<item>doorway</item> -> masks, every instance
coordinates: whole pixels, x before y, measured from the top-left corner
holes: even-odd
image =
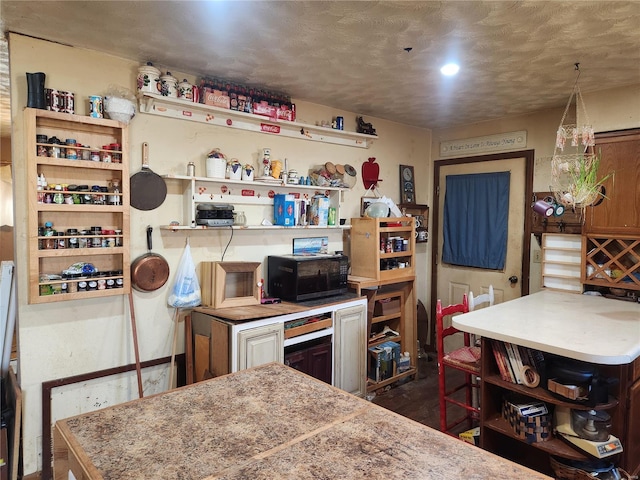
[[[434,161],[434,177],[432,237],[431,287],[430,291],[431,307],[431,318],[435,318],[435,308],[437,299],[441,297],[444,303],[460,303],[463,293],[468,293],[470,283],[467,279],[472,273],[475,294],[485,293],[478,287],[492,284],[497,291],[496,303],[529,294],[531,226],[531,217],[529,213],[533,190],[534,151],[530,150],[519,151]],[[446,175],[499,171],[512,170],[512,190],[521,194],[510,196],[510,215],[508,252],[517,241],[517,261],[516,271],[509,272],[508,267],[499,272],[465,267],[447,268],[452,276],[447,279],[446,292],[442,285],[442,226],[445,186],[444,179]],[[435,322],[431,323],[430,340],[435,338]],[[430,345],[435,349],[435,342],[431,340]],[[465,281],[457,281],[462,277]]]

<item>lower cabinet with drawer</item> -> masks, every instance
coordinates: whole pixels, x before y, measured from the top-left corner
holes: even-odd
[[[191,334],[187,336],[188,367],[187,378],[199,381],[272,362],[284,363],[355,395],[364,396],[366,392],[366,350],[362,342],[366,337],[366,297],[358,297],[354,299],[317,306],[293,313],[246,321],[223,319],[219,308],[214,315],[205,308],[195,308],[190,317]]]

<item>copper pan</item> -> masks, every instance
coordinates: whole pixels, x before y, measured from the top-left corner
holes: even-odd
[[[132,287],[136,290],[146,292],[154,291],[162,287],[168,279],[169,275],[169,266],[165,258],[158,254],[151,252],[152,244],[151,238],[152,234],[152,226],[147,226],[147,240],[148,252],[135,259],[131,265],[131,279]]]

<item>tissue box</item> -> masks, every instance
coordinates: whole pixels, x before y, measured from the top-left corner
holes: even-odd
[[[327,226],[328,224],[329,198],[322,196],[314,196],[311,201],[310,209],[309,222],[310,225]]]
[[[294,195],[288,194],[276,194],[274,197],[274,224],[277,225],[290,227],[295,225],[295,199]]]

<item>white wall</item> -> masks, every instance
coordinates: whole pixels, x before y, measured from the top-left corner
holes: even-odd
[[[13,163],[15,170],[15,214],[19,312],[19,375],[24,394],[24,473],[28,474],[41,469],[40,447],[41,439],[41,382],[131,363],[134,359],[126,296],[39,305],[27,304],[27,220],[26,177],[22,113],[27,97],[25,72],[43,71],[47,74],[46,87],[75,92],[77,114],[87,114],[86,98],[91,94],[103,94],[112,83],[134,90],[138,64],[122,58],[11,34],[9,39],[12,95],[13,145]],[[328,162],[353,165],[358,172],[358,184],[345,194],[341,217],[359,216],[360,198],[364,193],[360,175],[361,164],[373,155],[381,166],[381,192],[399,201],[398,164],[414,165],[418,183],[417,202],[428,202],[431,140],[430,131],[372,118],[365,118],[373,123],[380,138],[367,150],[247,132],[142,114],[137,114],[130,126],[130,169],[133,174],[141,168],[141,142],[150,142],[151,169],[159,173],[185,173],[188,161],[194,161],[198,172],[204,173],[204,157],[212,148],[219,148],[230,157],[257,164],[257,154],[263,147],[270,147],[274,158],[287,158],[291,167],[306,175],[308,168]],[[174,273],[188,234],[195,262],[220,260],[229,232],[169,232],[158,229],[173,220],[182,221],[183,200],[178,182],[168,181],[168,197],[161,207],[151,212],[131,211],[131,259],[146,252],[145,229],[148,224],[154,226],[154,251],[163,255]],[[173,274],[164,288],[152,293],[134,293],[141,360],[147,360],[170,355],[172,338],[172,312],[166,301]],[[97,381],[65,390],[62,402],[55,393],[54,420],[137,397],[135,373],[123,380]],[[286,232],[248,231],[235,233],[224,260],[264,261],[265,255],[290,252],[293,233]],[[309,124],[343,114],[346,130],[355,130],[355,112],[333,110],[323,106],[297,101],[298,120]],[[144,372],[145,395],[167,389],[167,368]],[[426,250],[425,246],[418,264],[418,297],[426,303]],[[331,250],[343,249],[342,233],[329,233]],[[162,66],[182,78],[194,79],[167,66]],[[180,331],[179,353],[183,351],[183,337]]]

